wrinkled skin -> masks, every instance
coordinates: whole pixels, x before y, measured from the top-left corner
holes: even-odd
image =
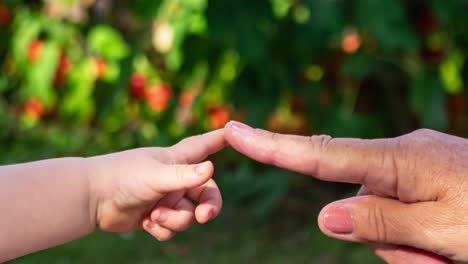
[[[369,140],[323,136],[304,137],[291,135],[281,135],[258,129],[254,129],[237,122],[231,122],[225,126],[225,138],[236,150],[258,161],[278,166],[327,181],[355,183],[365,186],[357,197],[334,202],[324,208],[317,219],[322,232],[333,238],[349,241],[367,243],[381,258],[390,263],[451,263],[451,261],[468,261],[468,191],[468,140],[429,130],[419,130],[397,138]]]

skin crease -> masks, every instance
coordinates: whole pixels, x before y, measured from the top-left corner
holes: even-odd
[[[223,149],[226,145],[223,129],[188,138],[171,147],[163,148],[143,148],[89,158],[72,158],[54,159],[8,166],[0,166],[0,200],[13,202],[0,204],[0,209],[5,217],[0,220],[0,263],[27,254],[74,240],[93,232],[97,227],[107,232],[125,232],[142,228],[160,241],[168,240],[178,232],[185,230],[195,222],[205,223],[218,215],[222,206],[222,199],[217,185],[211,178],[213,174],[213,165],[210,161],[202,162],[209,155]]]
[[[253,129],[241,123],[232,121],[225,126],[226,139],[231,146],[241,153],[260,162],[274,165],[318,178],[320,180],[361,184],[366,187],[365,195],[334,202],[324,208],[318,218],[318,224],[323,233],[333,238],[355,242],[368,243],[377,255],[389,263],[452,263],[452,261],[468,261],[467,241],[468,233],[468,147],[468,140],[429,130],[421,130],[396,138],[371,140],[338,138],[334,139],[328,136],[318,136],[306,137],[276,134],[260,129]],[[328,229],[326,225],[337,208],[348,213],[352,228],[351,232],[335,233]]]

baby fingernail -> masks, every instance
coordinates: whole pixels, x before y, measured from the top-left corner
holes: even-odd
[[[160,210],[156,210],[153,214],[153,217],[156,222],[162,223],[166,221],[167,219],[167,214],[166,214]]]
[[[208,221],[213,220],[215,216],[214,210],[211,209],[208,213]]]
[[[325,210],[324,219],[324,225],[327,229],[336,234],[352,234],[354,226],[353,225],[353,220],[352,215],[350,209],[342,206],[333,206]]]
[[[154,228],[155,223],[153,221],[149,220],[148,220],[145,225],[147,228],[152,229]]]
[[[209,162],[204,162],[204,163],[196,165],[195,167],[195,171],[197,175],[202,176],[208,172],[209,168]]]

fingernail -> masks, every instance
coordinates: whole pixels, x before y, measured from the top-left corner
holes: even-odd
[[[214,212],[211,208],[211,210],[209,210],[208,215],[208,220],[206,221],[210,221],[213,220],[214,216]]]
[[[154,219],[156,222],[163,223],[167,220],[167,214],[166,214],[160,210],[156,210],[154,213]]]
[[[195,166],[195,171],[198,176],[202,176],[206,174],[207,172],[208,174],[209,166],[209,162],[205,162],[200,164],[199,164]]]
[[[243,123],[235,121],[231,121],[230,123],[229,121],[229,125],[236,131],[249,132],[253,130],[253,128]]]
[[[150,229],[153,229],[155,224],[153,221],[149,220],[148,221],[146,224],[146,227]]]
[[[353,220],[352,215],[350,209],[342,206],[332,206],[325,211],[324,218],[324,225],[327,229],[336,234],[351,234],[353,231]]]

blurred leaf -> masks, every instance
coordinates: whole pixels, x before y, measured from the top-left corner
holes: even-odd
[[[412,110],[420,116],[422,122],[422,126],[424,127],[443,131],[447,126],[447,116],[445,105],[446,95],[442,85],[436,75],[429,73],[423,74],[413,81],[410,87],[410,101]]]
[[[288,0],[270,0],[272,6],[273,12],[277,18],[282,18],[287,15],[287,14],[289,10],[292,5],[292,1]]]
[[[70,73],[69,88],[65,94],[63,100],[61,110],[62,114],[80,122],[88,121],[94,110],[94,104],[92,96],[94,88],[94,82],[95,82],[93,70],[93,60],[85,60],[75,66]]]
[[[362,78],[366,76],[371,72],[372,68],[372,62],[369,57],[362,53],[357,53],[350,56],[347,56],[344,62],[341,70],[343,74],[357,78]]]
[[[416,39],[409,26],[405,14],[402,0],[388,1],[378,1],[358,0],[356,7],[356,16],[359,28],[369,32],[373,35],[384,50],[391,51],[398,49],[414,50],[417,44]]]
[[[19,68],[24,69],[28,63],[26,58],[28,47],[32,41],[38,37],[41,29],[40,21],[37,15],[32,15],[28,12],[22,10],[16,15],[14,25],[16,29],[11,43],[14,58],[17,62]]]
[[[463,80],[461,74],[462,69],[464,64],[464,56],[459,52],[453,52],[440,67],[440,75],[445,87],[448,92],[453,94],[461,92],[463,88]]]
[[[112,28],[108,26],[103,25],[99,25],[92,28],[88,35],[87,41],[89,46],[92,51],[108,60],[117,60],[122,59],[129,54],[129,49],[126,43],[122,37],[117,31]]]
[[[132,4],[131,7],[135,14],[139,15],[138,16],[148,20],[154,19],[154,18],[158,12],[159,8],[161,4],[162,0],[154,0],[150,1],[144,0],[135,0],[135,4]]]
[[[39,60],[37,62],[29,64],[26,73],[26,80],[24,96],[29,97],[39,97],[47,107],[51,107],[56,102],[56,96],[52,84],[56,69],[60,53],[59,48],[55,42],[45,42],[42,49]]]

